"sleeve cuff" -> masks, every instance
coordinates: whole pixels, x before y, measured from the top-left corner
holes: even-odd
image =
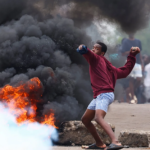
[[[131,56],[135,57],[137,55],[135,53],[131,53],[130,51],[129,56]]]

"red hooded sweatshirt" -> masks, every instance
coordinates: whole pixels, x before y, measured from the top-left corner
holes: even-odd
[[[104,56],[100,56],[92,52],[91,50],[87,49],[88,50],[86,54],[83,54],[84,58],[86,59],[90,66],[89,67],[90,76],[92,89],[93,89],[94,97],[95,99],[99,94],[103,93],[112,92],[114,91],[115,84],[117,79],[125,78],[129,75],[132,70],[134,66],[136,61],[135,54],[131,53],[129,55],[127,59],[127,60],[126,64],[122,67],[118,68],[114,67]]]

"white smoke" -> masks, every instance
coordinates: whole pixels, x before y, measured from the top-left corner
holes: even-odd
[[[16,117],[10,113],[9,109],[5,108],[3,104],[1,102],[0,105],[0,127],[1,131],[0,136],[0,142],[1,140],[0,148],[3,150],[45,150],[50,150],[52,145],[52,141],[50,140],[57,140],[57,134],[56,130],[52,127],[51,127],[37,123],[24,123],[20,125],[18,125],[16,121]]]

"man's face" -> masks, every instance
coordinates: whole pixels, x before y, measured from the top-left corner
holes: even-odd
[[[94,44],[92,51],[94,53],[98,55],[104,56],[104,52],[101,51],[101,46],[98,44]]]

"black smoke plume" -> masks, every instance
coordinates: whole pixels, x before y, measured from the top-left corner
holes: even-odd
[[[78,119],[80,118],[92,98],[92,91],[91,89],[88,71],[88,66],[84,58],[75,51],[79,44],[85,44],[91,48],[91,38],[87,36],[85,30],[81,27],[90,25],[95,20],[107,19],[113,22],[117,22],[125,32],[134,32],[144,27],[148,21],[148,7],[149,9],[148,1],[144,0],[123,0],[125,1],[117,0],[84,0],[80,1],[76,0],[68,1],[70,0],[35,0],[31,1],[17,0],[12,1],[8,0],[0,0],[0,25],[0,82],[0,86],[2,87],[7,84],[14,85],[20,81],[26,81],[34,77],[39,77],[44,87],[43,100],[42,104],[38,104],[38,115],[46,114],[50,112],[50,108],[54,110],[56,119],[60,121]],[[67,9],[63,12],[61,8],[66,4]]]
[[[45,1],[46,5],[48,2],[47,8],[51,3],[56,4],[52,6],[60,6],[67,3],[69,8],[67,14],[66,12],[66,16],[74,20],[77,26],[88,25],[94,20],[101,20],[106,19],[112,22],[114,22],[120,25],[121,29],[127,33],[132,33],[137,31],[143,28],[148,24],[149,20],[150,4],[149,0],[123,0],[125,1],[117,0],[81,0],[58,0],[54,2],[53,0],[47,0]]]
[[[150,4],[149,0],[123,0],[125,1],[117,0],[81,0],[35,0],[31,1],[27,0],[16,0],[12,1],[8,0],[0,0],[0,24],[4,23],[13,19],[17,19],[26,14],[34,16],[34,18],[38,19],[38,20],[42,21],[46,19],[52,18],[54,10],[55,10],[55,15],[61,15],[71,19],[74,20],[75,26],[85,26],[90,25],[92,21],[97,20],[108,20],[112,22],[114,22],[120,25],[121,29],[127,33],[132,33],[137,31],[147,26],[148,22],[149,22]],[[66,4],[66,7],[60,11],[59,10],[59,9]]]
[[[74,27],[73,21],[69,19],[59,18],[50,19],[43,22],[39,22],[31,16],[27,15],[23,15],[19,20],[10,22],[6,25],[0,27],[0,33],[1,31],[0,40],[0,69],[1,71],[0,76],[1,86],[8,84],[14,85],[20,81],[26,81],[31,78],[35,77],[39,77],[42,82],[44,87],[43,102],[38,110],[38,114],[44,113],[48,113],[50,109],[54,109],[56,117],[59,121],[71,119],[76,119],[80,117],[83,112],[84,108],[92,98],[90,83],[87,79],[89,79],[86,62],[75,50],[80,43],[90,43],[91,39],[87,36],[85,32],[78,28]]]

